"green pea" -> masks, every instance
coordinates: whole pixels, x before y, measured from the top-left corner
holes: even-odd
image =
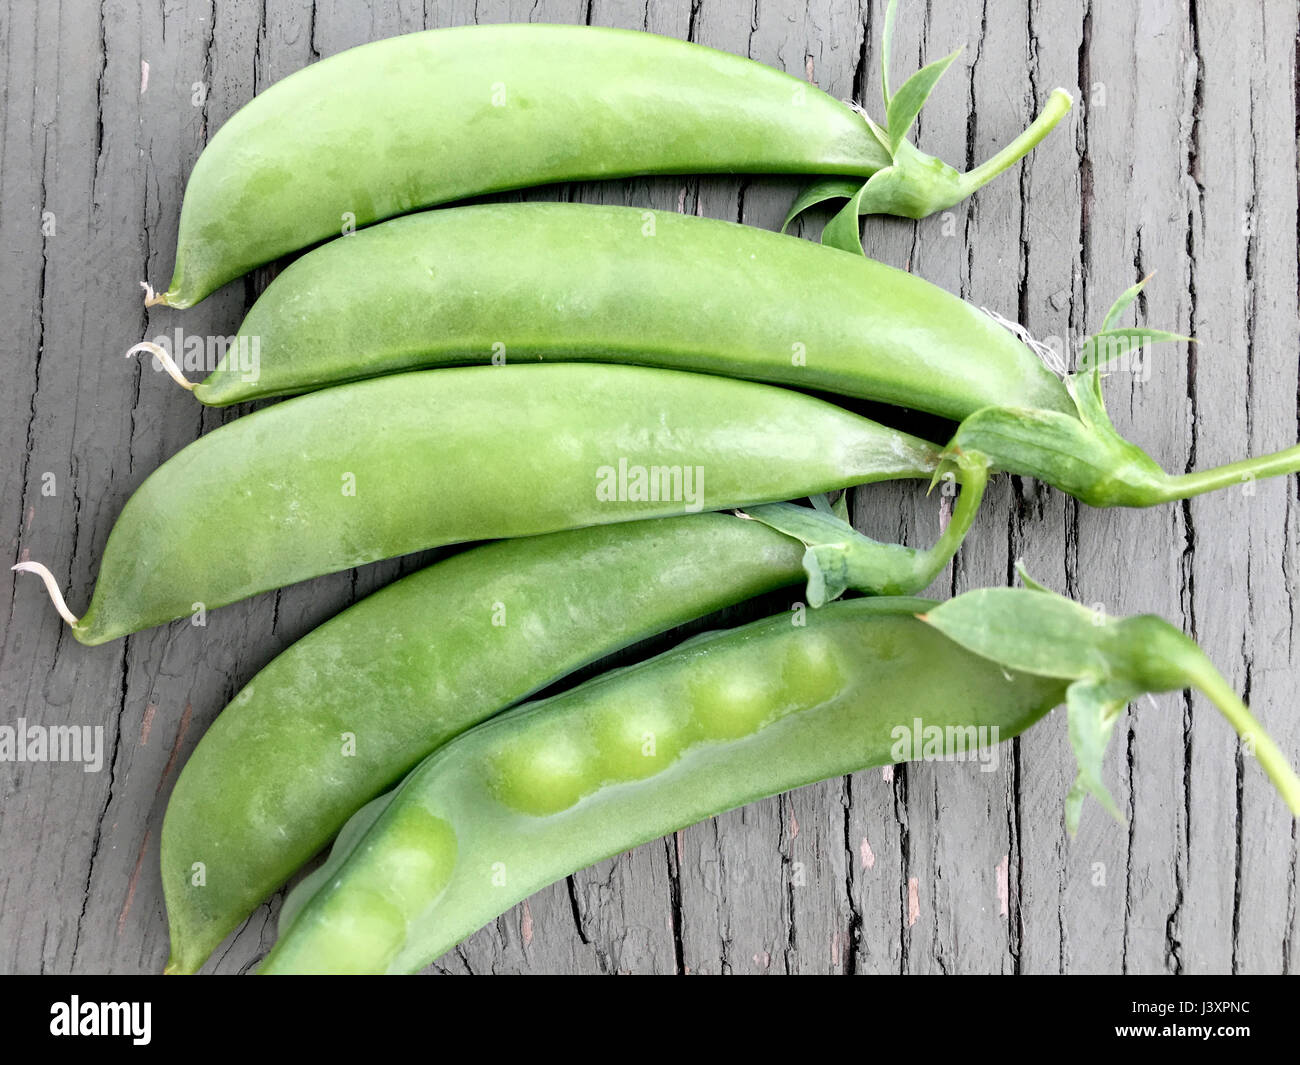
[[[808,396],[747,382],[640,367],[557,365],[468,368],[392,376],[324,390],[239,418],[192,443],[152,474],[128,501],[107,541],[90,607],[79,620],[63,604],[52,576],[41,572],[78,641],[94,644],[315,576],[430,547],[756,504],[882,480],[931,476],[939,463],[938,448]]]
[[[834,698],[845,682],[845,672],[837,656],[837,648],[834,642],[822,639],[818,633],[802,628],[792,636],[782,663],[781,685],[787,690],[799,692],[806,705],[815,706]],[[883,658],[883,648],[878,648],[877,655]]]
[[[433,816],[418,805],[410,804],[396,810],[388,829],[392,839],[376,859],[374,887],[407,919],[417,916],[446,885],[457,851],[456,836],[447,821]]]
[[[521,812],[538,816],[555,813],[571,807],[600,783],[597,758],[584,737],[555,728],[535,727],[514,740],[493,762],[488,771],[493,791],[502,803]]]
[[[217,132],[194,165],[181,212],[175,270],[168,292],[149,300],[183,308],[258,265],[378,220],[439,203],[530,185],[634,175],[755,172],[855,176],[857,184],[886,169],[892,178],[865,209],[918,216],[958,202],[1030,150],[1069,108],[1069,95],[1057,90],[1040,120],[1009,148],[970,174],[960,174],[901,141],[877,132],[861,113],[807,83],[744,58],[650,34],[598,28],[530,24],[468,27],[414,33],[348,50],[299,71],[257,95]]]
[[[701,668],[698,675],[687,683],[689,705],[695,709],[694,721],[701,735],[708,739],[738,739],[755,732],[780,712],[781,705],[766,672],[734,670],[710,663]]]
[[[404,914],[377,890],[359,884],[352,886],[355,894],[322,906],[320,917],[323,927],[328,929],[329,946],[315,960],[318,974],[345,971],[352,968],[381,971],[397,956],[408,934],[408,923]]]
[[[694,736],[690,723],[685,721],[681,702],[673,696],[656,696],[647,692],[631,697],[622,714],[603,716],[597,724],[596,742],[600,753],[601,781],[631,781],[654,775],[680,756],[685,746]]]

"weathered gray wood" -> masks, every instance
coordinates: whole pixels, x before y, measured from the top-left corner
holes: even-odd
[[[1161,272],[1142,300],[1149,319],[1188,333],[1188,256],[1182,227],[1186,162],[1187,65],[1190,55],[1188,26],[1177,4],[1162,1],[1130,10],[1107,4],[1093,10],[1090,60],[1093,82],[1106,93],[1105,106],[1094,103],[1086,118],[1086,149],[1091,166],[1093,224],[1084,231],[1084,321],[1093,322],[1119,292],[1158,265]],[[1091,900],[1106,925],[1078,924],[1070,948],[1086,968],[1161,971],[1177,968],[1175,925],[1185,876],[1184,733],[1180,697],[1166,696],[1140,708],[1117,728],[1108,764],[1118,785],[1117,801],[1129,816],[1127,852],[1117,853],[1115,828],[1096,807],[1090,810],[1071,855],[1107,863],[1109,887]],[[1181,550],[1188,532],[1182,507],[1081,515],[1076,582],[1080,599],[1124,614],[1143,608],[1176,619],[1183,614]],[[1191,437],[1186,351],[1162,350],[1149,381],[1143,383],[1133,374],[1114,373],[1108,387],[1109,408],[1118,430],[1147,445],[1155,458],[1170,468],[1186,468]],[[1122,889],[1126,900],[1122,927],[1112,917]],[[1173,153],[1148,151],[1151,144],[1177,146]],[[1095,224],[1106,204],[1107,226]]]
[[[434,966],[444,972],[1278,972],[1290,966],[1297,938],[1295,827],[1211,705],[1169,694],[1135,708],[1118,729],[1107,772],[1129,823],[1120,827],[1092,806],[1075,841],[1064,835],[1059,806],[1074,770],[1061,715],[1004,748],[997,771],[928,763],[827,782],[733,812],[573,875],[483,929]],[[1151,324],[1197,334],[1202,344],[1158,349],[1150,374],[1114,373],[1106,385],[1114,422],[1174,471],[1286,446],[1297,437],[1296,13],[1292,5],[1146,0],[1130,5],[963,0],[902,6],[895,47],[895,79],[965,43],[916,129],[921,146],[961,166],[979,161],[1016,133],[1060,83],[1084,106],[1023,165],[943,217],[868,222],[869,250],[1048,336],[1081,337],[1125,286],[1159,269],[1138,309]],[[269,0],[264,4],[67,0],[0,10],[0,213],[4,396],[0,401],[4,519],[12,557],[45,560],[83,606],[111,523],[134,487],[169,454],[239,412],[201,411],[160,374],[119,354],[143,335],[230,333],[275,269],[262,270],[183,313],[140,307],[138,280],[167,281],[184,181],[208,136],[254,93],[304,65],[358,43],[423,27],[529,20],[640,27],[748,55],[879,111],[878,47],[884,4],[867,0],[456,0],[448,3]],[[157,971],[166,957],[166,927],[157,868],[160,821],[176,773],[222,705],[268,659],[347,603],[436,556],[430,554],[319,580],[94,650],[69,639],[35,583],[0,582],[0,722],[104,725],[107,756],[100,774],[69,765],[0,765],[0,971]],[[1038,579],[1115,612],[1152,611],[1183,623],[1297,759],[1300,725],[1294,720],[1300,520],[1294,477],[1149,511],[1095,512],[1031,483],[1005,478],[991,488],[980,522],[936,596],[1009,580],[1018,557]],[[776,228],[797,182],[739,177],[641,180],[518,193],[679,209]],[[926,543],[937,534],[938,502],[910,485],[856,492],[855,520],[872,534]],[[278,895],[224,945],[209,971],[247,971],[273,939]],[[782,608],[790,595],[726,613],[727,624]],[[672,644],[667,636],[617,660]]]
[[[1030,81],[1038,98],[1057,83],[1072,91],[1076,101],[1069,128],[1041,145],[1024,167],[1021,183],[1020,320],[1039,338],[1056,337],[1063,347],[1086,331],[1081,296],[1082,187],[1081,163],[1088,88],[1081,58],[1087,51],[1084,4],[1034,3],[1029,7]],[[1014,824],[1016,836],[1008,862],[1010,943],[1018,972],[1042,972],[1068,968],[1062,951],[1067,892],[1084,864],[1069,843],[1061,819],[1042,812],[1056,810],[1073,778],[1073,761],[1061,712],[1014,742],[1015,782]],[[1051,586],[1072,594],[1080,507],[1071,500],[1030,481],[1013,480],[1007,513],[1005,566],[1021,559],[1030,573]]]
[[[1188,185],[1195,332],[1199,337],[1193,400],[1197,464],[1231,461],[1226,456],[1287,446],[1295,437],[1297,281],[1296,151],[1294,115],[1283,103],[1281,79],[1293,65],[1298,15],[1293,5],[1260,4],[1233,12],[1218,6],[1200,12],[1195,37],[1202,73],[1195,89],[1199,116],[1192,133],[1193,159]],[[1247,759],[1235,775],[1224,771],[1237,746],[1203,698],[1194,700],[1188,768],[1191,787],[1189,857],[1183,933],[1198,949],[1185,951],[1184,964],[1189,971],[1275,972],[1295,957],[1297,919],[1292,886],[1289,907],[1277,904],[1279,887],[1295,883],[1296,843],[1286,841],[1286,818],[1260,789],[1259,772]],[[1193,630],[1290,752],[1300,745],[1294,710],[1297,509],[1293,482],[1263,482],[1191,501],[1194,552],[1187,561]]]

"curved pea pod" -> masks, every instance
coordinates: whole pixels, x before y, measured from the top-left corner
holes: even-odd
[[[262,972],[408,972],[420,969],[517,901],[572,871],[715,813],[826,777],[905,760],[900,745],[915,734],[914,722],[972,744],[1016,735],[1058,703],[1064,689],[1058,681],[1010,674],[959,647],[913,617],[932,603],[907,599],[864,599],[828,605],[799,619],[783,614],[740,628],[699,637],[646,662],[601,676],[557,697],[520,707],[474,728],[429,757],[394,792],[361,811],[341,836],[328,862],[296,888],[282,910],[279,939]]]
[[[1185,684],[1227,687],[1188,641],[1156,618],[1120,619],[1112,632],[1078,650],[1060,642],[1082,634],[1077,613],[1065,619],[1055,597],[1034,590],[1001,589],[989,600],[974,592],[942,605],[920,600],[874,599],[834,604],[809,615],[801,627],[785,616],[694,639],[655,659],[602,676],[555,698],[527,705],[482,724],[428,757],[398,788],[359,811],[340,836],[328,862],[296,887],[282,910],[279,940],[261,967],[263,973],[415,972],[528,894],[581,867],[720,811],[829,776],[918,757],[975,758],[982,747],[1019,734],[1084,683],[1109,687],[1104,700],[1078,699],[1092,708],[1120,696],[1125,679],[1138,690],[1163,690]],[[1293,772],[1284,789],[1294,810],[1299,797]],[[1077,716],[1071,699],[1070,731],[1075,738]]]
[[[980,310],[921,278],[873,261],[736,223],[624,207],[552,203],[513,203],[452,208],[396,219],[308,253],[277,277],[250,310],[221,363],[193,392],[202,403],[218,406],[303,391],[391,372],[467,363],[551,361],[626,362],[708,372],[853,396],[911,407],[957,420],[991,404],[1026,406],[1071,413],[1074,407],[1061,383],[1030,350]]]
[[[273,406],[221,427],[183,449],[145,480],[127,503],[109,537],[90,606],[79,620],[68,610],[49,571],[31,562],[14,568],[38,570],[78,641],[93,644],[191,614],[197,602],[210,609],[301,580],[429,547],[772,502],[880,480],[930,477],[940,464],[937,447],[811,397],[755,383],[641,367],[558,365],[468,368],[392,376],[331,389]]]
[[[349,230],[412,210],[482,194],[554,182],[653,174],[749,172],[854,176],[859,184],[879,172],[893,175],[871,208],[916,217],[957,203],[1031,149],[1069,109],[1069,96],[1059,89],[1031,128],[989,163],[966,176],[919,152],[902,139],[916,115],[910,107],[895,108],[889,118],[897,138],[815,87],[745,58],[650,34],[601,28],[528,24],[468,27],[420,32],[353,48],[296,72],[258,95],[221,127],[200,156],[184,193],[174,274],[167,292],[148,301],[186,308],[253,267]],[[919,109],[927,90],[903,94]]]
[[[265,666],[227,706],[193,752],[170,797],[162,832],[162,873],[172,945],[168,973],[194,972],[232,929],[338,832],[351,815],[453,736],[574,670],[633,642],[768,591],[794,584],[805,575],[804,551],[797,540],[756,521],[713,513],[568,531],[476,547],[389,585],[317,628]],[[951,530],[963,524],[960,510],[932,553],[869,542],[839,519],[781,504],[786,522],[804,515],[802,532],[823,541],[816,569],[840,570],[824,556],[829,549],[848,571],[843,585],[862,591],[923,588],[955,551]],[[978,503],[978,485],[971,485],[969,508]]]

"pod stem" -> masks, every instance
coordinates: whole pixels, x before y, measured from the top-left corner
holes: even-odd
[[[73,615],[68,607],[53,575],[49,569],[38,562],[24,561],[11,566],[11,571],[33,573],[41,578],[56,610],[64,621],[74,629],[79,627],[80,619]]]
[[[1151,344],[1193,342],[1193,338],[1163,330],[1140,327],[1121,327],[1117,324],[1150,279],[1150,273],[1122,293],[1105,315],[1101,330],[1085,340],[1079,357],[1084,369],[1064,377],[1063,384],[1075,407],[1074,415],[1043,409],[988,407],[973,412],[959,426],[948,447],[974,447],[991,457],[997,470],[1040,479],[1090,505],[1145,507],[1184,499],[1261,478],[1300,473],[1300,445],[1209,469],[1170,475],[1143,450],[1120,435],[1107,414],[1101,385],[1103,368],[1120,356],[1146,350]],[[1042,358],[1043,349],[1023,327],[989,311],[994,318]]]
[[[1271,454],[1249,458],[1220,466],[1178,475],[1167,475],[1155,490],[1158,495],[1152,502],[1166,502],[1180,500],[1237,484],[1250,483],[1257,479],[1300,472],[1300,444]]]
[[[1071,94],[1061,87],[1054,88],[1039,115],[1022,133],[983,163],[961,175],[962,198],[967,197],[1020,160],[1039,144],[1071,109],[1073,102]]]
[[[928,586],[952,560],[970,530],[983,499],[990,472],[990,465],[983,456],[962,456],[953,458],[960,471],[959,481],[962,487],[950,519],[933,547],[916,552],[916,588],[920,590]]]
[[[987,407],[970,414],[959,426],[948,447],[975,449],[989,456],[997,470],[1023,476],[1032,476],[1064,491],[1090,506],[1146,507],[1179,500],[1260,478],[1300,472],[1300,444],[1269,455],[1253,457],[1210,469],[1170,475],[1143,450],[1120,435],[1108,417],[1101,392],[1101,373],[1097,368],[1068,377],[1064,383],[1076,405],[1075,416],[1048,410]]]
[[[1067,829],[1076,831],[1084,796],[1092,794],[1116,817],[1121,816],[1103,780],[1103,757],[1122,707],[1143,694],[1196,688],[1208,697],[1236,731],[1293,813],[1300,817],[1300,780],[1283,752],[1197,644],[1179,629],[1153,614],[1114,618],[1058,595],[1027,579],[1027,588],[981,588],[939,604],[920,617],[967,650],[1012,669],[1068,682],[1069,735],[1080,770],[1067,799]]]
[[[859,112],[887,161],[864,169],[865,173],[855,180],[844,178],[820,179],[795,199],[781,231],[809,207],[832,200],[847,200],[822,231],[822,244],[863,256],[859,218],[868,214],[888,214],[918,220],[955,206],[1025,156],[1046,137],[1072,107],[1072,96],[1060,86],[1052,91],[1042,111],[1023,132],[988,160],[965,173],[917,149],[907,138],[933,88],[958,55],[958,51],[930,63],[909,77],[895,92],[890,89],[890,53],[899,0],[890,0],[886,11],[881,46],[881,73],[885,112],[883,125],[873,121],[863,108],[850,102],[849,106]]]
[[[849,590],[875,595],[912,595],[927,587],[953,558],[978,512],[991,468],[985,456],[968,453],[948,453],[933,482],[954,478],[963,486],[953,514],[934,545],[926,550],[876,541],[853,529],[845,516],[822,504],[811,509],[784,502],[746,508],[738,516],[755,520],[800,541],[806,548],[802,564],[808,578],[807,591],[809,605],[820,607]]]
[[[183,388],[192,392],[197,387],[197,383],[189,381],[183,374],[168,351],[160,345],[147,341],[143,341],[131,347],[125,354],[129,358],[140,352],[148,352],[159,361],[163,368],[172,379]]]
[[[1196,654],[1188,654],[1185,664],[1189,682],[1211,700],[1238,734],[1256,759],[1286,803],[1294,816],[1300,817],[1300,779],[1284,753],[1225,679],[1199,649],[1192,645]]]

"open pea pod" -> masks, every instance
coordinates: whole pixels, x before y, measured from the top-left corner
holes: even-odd
[[[833,775],[903,760],[915,726],[970,739],[967,757],[980,758],[979,739],[1007,738],[1027,728],[1063,697],[1060,681],[1013,675],[959,647],[913,616],[931,605],[925,600],[882,598],[841,602],[695,638],[654,659],[600,676],[563,694],[507,712],[465,733],[422,762],[396,790],[360,811],[340,836],[328,862],[294,889],[281,911],[279,940],[261,969],[268,973],[396,973],[417,971],[515,903],[547,884],[596,861],[729,808]]]
[[[980,627],[983,599],[963,596],[944,606],[917,599],[861,599],[698,637],[656,658],[609,673],[553,698],[520,707],[472,729],[428,757],[394,791],[362,809],[341,833],[329,860],[292,892],[281,913],[280,938],[260,969],[265,973],[416,972],[507,908],[547,884],[595,861],[727,809],[797,786],[859,769],[925,757],[987,759],[995,745],[1033,725],[1081,682],[1104,679],[1103,663],[1120,649],[1063,642],[1079,635],[1078,613],[1064,616],[1051,596],[1025,588],[994,597],[985,629]],[[1214,689],[1213,671],[1191,661],[1186,646],[1140,618],[1122,636],[1142,638],[1121,662],[1126,680],[1160,689],[1191,681]],[[1276,777],[1294,809],[1300,800],[1293,775]]]

